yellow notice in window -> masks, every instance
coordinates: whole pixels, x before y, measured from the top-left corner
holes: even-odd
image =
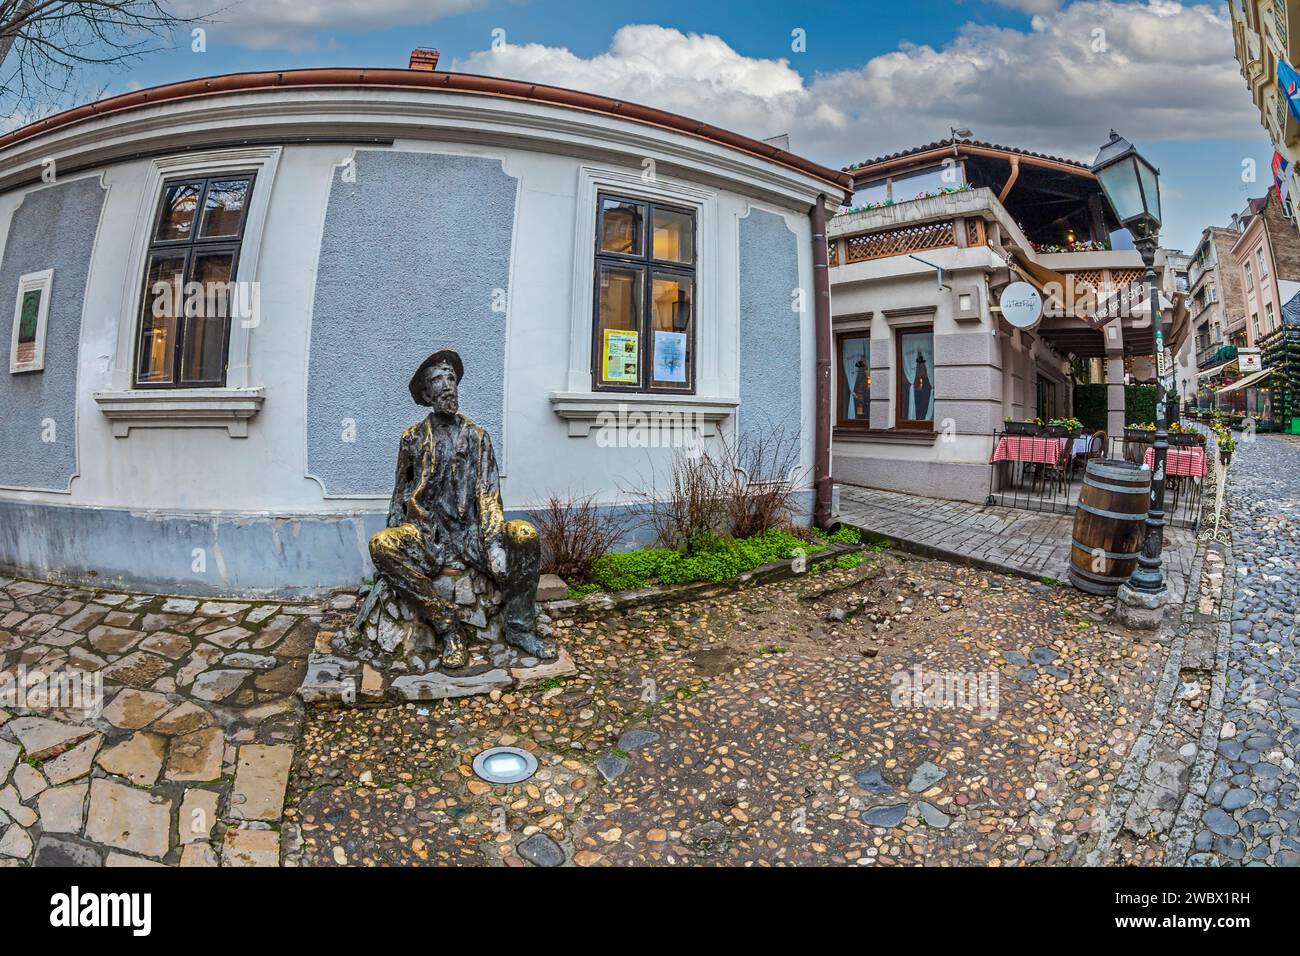
[[[604,347],[603,351],[604,363],[604,382],[634,383],[638,382],[638,332],[629,330],[605,329],[604,334]]]

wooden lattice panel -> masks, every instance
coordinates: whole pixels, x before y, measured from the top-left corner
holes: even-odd
[[[1084,270],[1072,273],[1076,288],[1083,289],[1090,288],[1094,291],[1101,292],[1104,286],[1104,270]]]
[[[835,266],[839,265],[839,248],[840,244],[838,240],[830,240],[828,243],[828,262],[829,266]]]
[[[956,245],[955,225],[952,220],[886,230],[847,238],[847,261],[851,263]]]
[[[1145,269],[1120,269],[1111,271],[1111,281],[1116,288],[1120,288],[1135,283],[1140,282],[1145,273]]]
[[[970,218],[965,221],[967,245],[971,247],[984,245],[986,241],[985,225],[983,220],[978,218]]]

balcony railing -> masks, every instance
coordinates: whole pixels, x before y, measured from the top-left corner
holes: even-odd
[[[846,242],[846,262],[853,263],[957,245],[955,220],[948,220],[907,226],[847,237]]]

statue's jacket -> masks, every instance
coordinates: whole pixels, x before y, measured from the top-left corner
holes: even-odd
[[[502,541],[506,526],[500,493],[498,470],[492,441],[485,431],[459,412],[452,420],[444,423],[433,414],[404,431],[400,442],[396,477],[387,526],[413,525],[421,536],[433,568],[471,567],[486,575],[491,575],[487,556],[491,548]]]

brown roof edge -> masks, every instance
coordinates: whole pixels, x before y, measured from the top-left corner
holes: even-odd
[[[764,142],[667,111],[576,90],[472,74],[402,69],[319,68],[274,72],[240,73],[183,81],[126,93],[59,113],[0,136],[0,151],[31,138],[95,118],[201,96],[294,87],[338,88],[361,87],[431,89],[518,99],[606,114],[690,135],[783,165],[843,190],[847,199],[854,187],[852,174],[831,169]]]
[[[951,142],[931,144],[877,159],[852,168],[848,172],[858,178],[870,178],[893,169],[956,154],[1005,159],[1016,158],[1021,164],[1040,167],[1068,173],[1087,179],[1096,179],[1088,166],[1073,161],[1009,147],[970,141]]]

